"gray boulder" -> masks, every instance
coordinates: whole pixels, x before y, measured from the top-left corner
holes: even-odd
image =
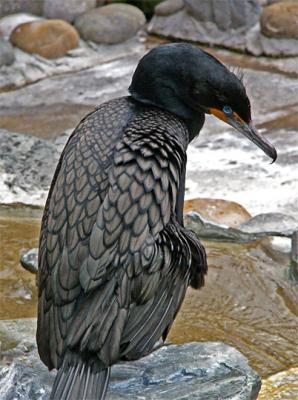
[[[145,24],[146,20],[143,12],[136,7],[126,4],[112,4],[95,9],[84,14],[77,18],[75,22],[76,27],[83,39],[92,41],[96,43],[113,44],[123,42],[134,36],[141,27]]]
[[[96,7],[96,0],[62,0],[64,1],[58,0],[44,0],[44,5],[43,12],[45,16],[49,18],[62,19],[70,22],[74,21],[76,17],[82,14],[91,9]]]
[[[113,366],[107,399],[112,400],[138,399],[149,400],[173,400],[177,399],[199,400],[230,399],[241,400],[256,399],[261,385],[260,377],[249,367],[247,360],[240,352],[229,346],[218,342],[207,342],[205,343],[190,343],[182,345],[166,345],[143,359],[134,362],[120,363]],[[0,321],[0,333],[4,346],[0,368],[0,400],[47,400],[55,377],[55,372],[48,372],[46,367],[41,363],[36,350],[34,335],[35,319],[28,320]],[[25,328],[28,335],[21,336]],[[16,336],[16,332],[20,332],[20,340]],[[14,337],[14,344],[11,343],[10,337]]]
[[[14,51],[12,45],[7,41],[0,38],[0,67],[3,65],[11,65],[14,61],[15,60]]]
[[[172,14],[162,15],[158,9],[162,9],[163,3],[157,8],[157,12],[151,21],[148,27],[148,32],[168,37],[185,40],[195,41],[212,45],[219,45],[238,50],[245,50],[246,41],[245,36],[247,29],[254,25],[258,21],[261,11],[261,7],[258,0],[254,0],[247,2],[243,2],[243,0],[224,0],[218,1],[202,0],[198,1],[194,0],[184,0],[184,8],[177,7],[173,9]]]
[[[37,15],[41,15],[43,10],[43,6],[44,0],[1,0],[0,3],[0,17],[14,13],[23,12],[29,13]]]
[[[217,27],[223,31],[234,29],[251,27],[258,21],[261,8],[258,0],[255,0],[243,2],[243,0],[222,0],[219,2],[215,0],[184,0],[187,13],[191,16],[194,16],[198,21],[214,23]]]

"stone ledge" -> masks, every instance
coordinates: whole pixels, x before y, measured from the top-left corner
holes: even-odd
[[[184,399],[203,400],[220,398],[237,400],[256,399],[261,386],[261,379],[249,366],[246,358],[237,350],[227,345],[217,342],[195,343],[180,345],[166,345],[143,359],[133,362],[119,363],[113,367],[107,400],[133,399],[154,400],[167,400]],[[49,372],[39,359],[34,341],[33,333],[36,321],[35,319],[24,319],[26,320],[0,321],[0,336],[6,350],[2,352],[0,366],[0,399],[5,400],[11,399],[26,400],[48,400],[55,372]],[[11,332],[16,336],[16,332],[22,332],[23,328],[27,329],[28,336],[21,335],[20,340],[14,337],[16,347],[6,346],[6,341]]]

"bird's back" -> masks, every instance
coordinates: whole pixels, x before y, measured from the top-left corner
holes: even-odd
[[[187,130],[183,123],[172,115],[156,108],[141,106],[129,98],[121,98],[105,103],[83,120],[71,136],[63,152],[54,177],[45,209],[41,228],[39,266],[39,302],[37,340],[40,357],[49,368],[61,368],[60,379],[55,389],[61,399],[72,398],[70,394],[75,381],[74,374],[79,374],[84,365],[88,365],[95,382],[95,376],[120,359],[136,359],[150,352],[161,335],[165,338],[184,297],[186,288],[195,274],[200,286],[206,269],[205,254],[196,237],[177,223],[177,208],[182,207],[179,191],[184,190],[183,171],[186,162]],[[201,266],[196,273],[191,272],[191,263],[195,253]],[[87,389],[79,386],[74,390],[82,396]],[[62,394],[62,386],[69,388]],[[102,380],[107,382],[107,372]]]

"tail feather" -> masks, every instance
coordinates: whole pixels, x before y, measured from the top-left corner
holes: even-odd
[[[61,367],[57,373],[49,400],[104,400],[105,398],[110,376],[110,368],[99,368],[97,364],[87,362],[78,357],[71,357],[66,356]]]

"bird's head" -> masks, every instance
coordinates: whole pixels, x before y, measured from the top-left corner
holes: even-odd
[[[260,148],[275,161],[277,154],[275,149],[255,128],[252,122],[250,102],[242,81],[232,72],[227,69],[224,65],[211,55],[193,45],[185,43],[177,43],[158,46],[145,55],[140,61],[133,76],[129,90],[133,98],[145,104],[157,106],[173,113],[185,120],[192,131],[191,139],[198,134],[204,122],[204,114],[212,114],[223,121],[232,126],[243,134]]]

